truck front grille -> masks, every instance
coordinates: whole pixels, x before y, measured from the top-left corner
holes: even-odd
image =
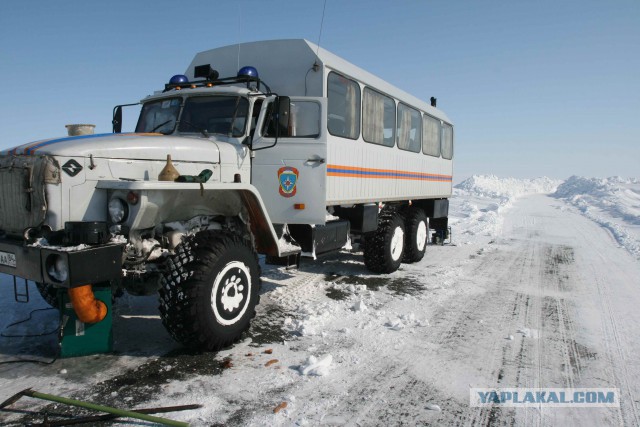
[[[0,156],[0,230],[10,235],[23,235],[25,229],[39,226],[43,224],[47,213],[46,184],[60,184],[59,166],[55,160],[48,156]]]

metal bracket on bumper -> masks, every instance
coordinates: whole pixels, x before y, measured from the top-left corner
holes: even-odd
[[[106,244],[87,247],[83,249],[67,251],[44,247],[26,246],[21,242],[7,239],[0,239],[0,251],[15,256],[15,266],[0,264],[0,273],[19,277],[36,282],[50,284],[60,287],[67,288],[113,280],[122,277],[122,244]],[[65,272],[67,274],[52,274],[52,269]]]

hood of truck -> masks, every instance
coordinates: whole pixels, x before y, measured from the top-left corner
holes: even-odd
[[[196,137],[170,136],[159,134],[122,133],[117,134],[97,134],[56,138],[33,142],[0,152],[4,155],[39,155],[46,154],[55,156],[78,157],[87,157],[116,159],[163,160],[170,152],[174,160],[185,161],[220,163],[220,153],[218,145],[213,139],[207,139]]]

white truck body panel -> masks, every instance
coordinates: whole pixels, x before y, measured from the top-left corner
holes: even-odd
[[[172,152],[174,160],[187,162],[220,163],[219,149],[215,141],[196,137],[187,137],[167,136],[159,134],[140,134],[130,133],[112,134],[104,134],[64,137],[44,140],[22,145],[1,153],[4,154],[25,155],[48,154],[69,157],[87,157],[115,159],[138,160],[161,160],[166,161],[166,155]]]
[[[314,101],[320,105],[320,135],[316,138],[299,138],[293,137],[279,138],[275,147],[256,151],[252,164],[252,183],[258,189],[267,208],[272,221],[276,223],[301,224],[324,224],[326,216],[326,166],[327,151],[326,102],[325,98],[291,97],[292,104],[297,100]],[[254,142],[254,148],[273,145],[275,138],[265,138],[260,135]],[[280,178],[292,180],[292,191],[286,192]],[[287,172],[296,176],[282,177],[282,174]]]
[[[348,204],[432,198],[449,198],[452,191],[452,160],[401,150],[397,146],[387,147],[364,142],[361,131],[355,140],[334,136],[326,131],[327,114],[322,113],[323,138],[326,142],[325,152],[326,164],[316,169],[313,178],[320,180],[311,186],[318,201],[322,200],[326,206]],[[261,79],[268,83],[272,90],[280,95],[292,96],[328,97],[327,80],[329,73],[333,71],[358,82],[361,92],[368,86],[406,104],[442,121],[451,124],[447,116],[441,111],[364,70],[306,40],[273,40],[222,47],[198,53],[186,71],[186,75],[191,79],[196,65],[209,64],[220,71],[220,75],[233,75],[239,64],[257,67]],[[293,153],[302,159],[304,150],[293,142],[285,142],[282,138],[277,146],[257,153],[254,163],[261,171],[253,171],[253,181],[260,190],[273,220],[279,223],[296,223],[307,222],[323,224],[324,206],[309,203],[305,213],[289,208],[289,200],[284,205],[282,198],[272,192],[273,173],[264,168],[265,156],[273,164],[287,165]],[[308,186],[308,180],[300,178],[300,185]],[[318,65],[318,72],[311,69],[314,63]],[[327,171],[323,177],[318,171]],[[324,191],[324,195],[319,195],[317,191]]]
[[[432,198],[449,198],[452,191],[452,161],[400,150],[396,147],[389,148],[367,143],[362,140],[348,140],[329,136],[328,143],[327,205],[332,205]]]

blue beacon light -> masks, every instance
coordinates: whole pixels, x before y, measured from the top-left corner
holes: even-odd
[[[176,75],[172,76],[169,82],[169,84],[176,85],[181,84],[185,84],[189,82],[187,77],[184,75]]]
[[[259,78],[258,72],[256,68],[252,66],[244,66],[237,72],[237,77],[249,77],[257,79]]]

